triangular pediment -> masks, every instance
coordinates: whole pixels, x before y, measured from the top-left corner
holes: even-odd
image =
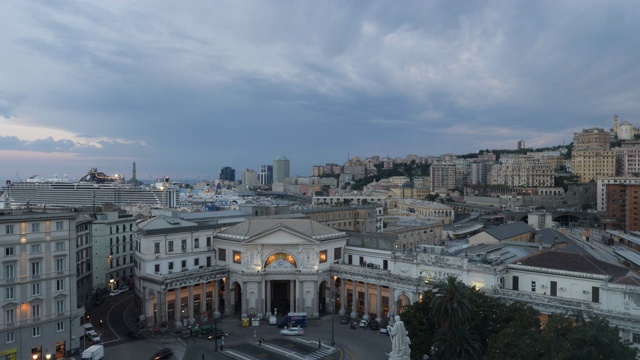
[[[289,244],[287,245],[296,244],[316,244],[319,242],[302,234],[285,227],[278,227],[256,235],[244,241],[243,243],[248,244]]]

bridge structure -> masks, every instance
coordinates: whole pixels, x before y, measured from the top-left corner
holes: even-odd
[[[453,207],[456,214],[464,214],[479,213],[481,217],[502,217],[506,223],[517,221],[522,221],[527,222],[529,213],[534,211],[520,212],[506,211],[495,207],[487,206],[482,206],[463,203],[454,202],[447,204]],[[568,227],[574,226],[587,227],[597,227],[600,220],[598,214],[593,212],[561,210],[546,211],[551,212],[553,221]],[[545,210],[536,210],[540,212]]]

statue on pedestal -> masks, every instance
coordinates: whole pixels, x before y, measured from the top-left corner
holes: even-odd
[[[404,323],[401,321],[400,316],[396,315],[394,319],[395,321],[393,326],[387,326],[388,333],[389,333],[392,344],[392,350],[389,356],[389,360],[410,360],[410,347],[409,349],[410,341],[407,331],[404,326]]]

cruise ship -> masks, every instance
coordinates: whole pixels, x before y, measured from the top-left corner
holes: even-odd
[[[164,208],[176,207],[178,194],[175,189],[161,189],[141,187],[125,183],[122,175],[109,176],[93,168],[77,182],[71,182],[64,178],[43,179],[36,175],[25,181],[13,182],[7,181],[4,190],[5,203],[14,206],[22,206],[26,205],[37,206],[66,207],[99,206],[106,204],[112,204],[119,206],[130,204],[138,204]]]

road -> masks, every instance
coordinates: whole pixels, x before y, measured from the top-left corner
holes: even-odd
[[[267,321],[261,321],[258,327],[242,327],[238,316],[222,318],[217,325],[229,335],[221,349],[222,341],[218,340],[216,352],[215,342],[204,337],[183,339],[172,333],[160,335],[149,332],[132,337],[132,329],[136,315],[133,311],[133,292],[128,292],[113,298],[106,298],[105,302],[99,306],[88,309],[89,319],[103,339],[108,359],[129,360],[149,359],[157,350],[166,347],[173,349],[175,360],[206,360],[223,358],[245,360],[269,358],[274,360],[285,359],[386,360],[391,349],[391,342],[388,336],[381,334],[376,330],[362,329],[351,329],[349,325],[340,325],[338,315],[332,325],[330,314],[318,320],[309,320],[304,335],[292,337],[279,334],[280,329],[275,326],[269,326]],[[257,343],[259,338],[264,338],[265,342],[262,346]],[[332,336],[335,341],[335,346],[331,346]]]

